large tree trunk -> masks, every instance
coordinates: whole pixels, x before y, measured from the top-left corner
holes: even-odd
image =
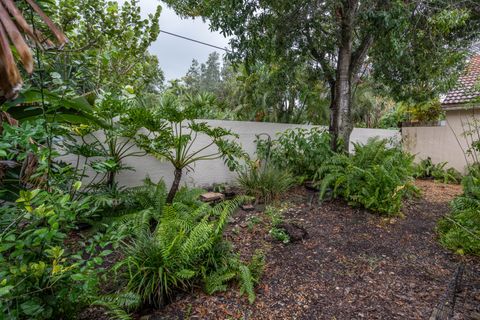
[[[180,183],[182,175],[182,169],[176,168],[175,167],[174,180],[167,196],[166,202],[170,205],[173,201],[174,197],[178,190]]]
[[[331,106],[330,131],[332,135],[332,147],[334,150],[341,149],[348,152],[351,133],[353,129],[353,125],[351,117],[352,89],[352,75],[353,71],[351,67],[352,57],[353,28],[355,13],[358,3],[357,1],[344,1],[342,8],[340,11],[341,17],[340,25],[341,33],[339,44],[339,48],[335,84],[332,89],[333,96],[331,102]]]

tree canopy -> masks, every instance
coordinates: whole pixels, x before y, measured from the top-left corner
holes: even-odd
[[[353,127],[351,107],[354,88],[369,74],[386,84],[391,94],[400,99],[426,100],[445,90],[454,82],[468,45],[479,36],[480,13],[475,1],[431,0],[403,1],[369,0],[365,1],[353,0],[334,1],[276,0],[259,1],[255,0],[234,1],[166,0],[179,14],[186,16],[200,16],[209,20],[213,30],[220,30],[225,36],[231,36],[232,57],[244,61],[247,69],[259,62],[274,63],[282,68],[303,63],[322,81],[328,85],[330,93],[330,130],[333,134],[332,146],[337,145],[338,138],[344,142],[344,148],[348,147],[349,136]]]

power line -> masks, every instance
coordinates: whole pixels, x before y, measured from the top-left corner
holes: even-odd
[[[231,52],[231,51],[225,48],[220,47],[210,44],[197,40],[180,35],[162,30],[160,30],[160,32],[173,36],[197,43],[211,47],[222,50],[227,52]]]

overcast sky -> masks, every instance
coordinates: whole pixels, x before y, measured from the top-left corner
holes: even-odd
[[[159,38],[151,45],[150,52],[158,56],[160,65],[165,75],[166,81],[183,76],[186,72],[191,63],[192,59],[196,59],[200,62],[205,62],[209,53],[217,50],[222,57],[224,52],[213,48],[168,35],[160,32]],[[220,33],[209,31],[208,23],[204,23],[201,19],[182,19],[176,15],[174,11],[167,7],[163,2],[155,0],[139,0],[142,12],[142,16],[146,17],[150,13],[154,13],[157,5],[162,5],[162,11],[159,23],[161,29],[169,32],[178,34],[204,42],[223,48],[228,46],[228,39],[224,38]],[[118,0],[122,4],[125,0]]]

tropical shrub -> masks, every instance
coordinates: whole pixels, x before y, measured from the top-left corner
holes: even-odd
[[[104,184],[111,188],[114,186],[117,175],[122,171],[133,169],[124,163],[126,158],[144,156],[146,152],[135,148],[135,137],[141,125],[130,118],[140,106],[135,97],[125,92],[119,94],[104,92],[96,96],[95,103],[91,106],[94,120],[90,124],[71,125],[64,135],[63,146],[65,153],[76,156],[77,169],[82,169],[77,179],[85,178],[85,170],[89,169],[94,173],[90,178],[93,187]]]
[[[219,127],[212,127],[205,122],[199,122],[195,120],[200,111],[215,102],[210,99],[203,100],[201,95],[193,97],[188,97],[181,99],[171,93],[167,92],[163,96],[159,105],[151,109],[140,109],[135,120],[148,130],[148,134],[142,133],[136,139],[137,143],[145,150],[157,158],[169,161],[175,169],[174,174],[174,180],[167,196],[167,202],[171,203],[179,187],[184,169],[193,170],[191,166],[196,162],[223,158],[229,169],[234,170],[238,164],[238,159],[246,156],[240,145],[233,140],[239,137],[229,130]],[[207,136],[209,141],[199,148],[195,149],[194,144],[201,135]]]
[[[427,158],[422,160],[417,164],[415,166],[415,171],[413,175],[415,178],[426,179],[433,179],[436,181],[440,181],[444,183],[459,183],[461,179],[461,173],[456,170],[452,168],[445,169],[447,162],[443,162],[436,164],[432,162],[431,158]]]
[[[47,132],[45,129],[45,121],[40,119],[35,121],[18,124],[9,124],[6,122],[0,122],[0,198],[10,201],[14,201],[19,195],[19,191],[28,188],[40,187],[46,184],[46,178],[48,171],[48,159],[53,156],[51,150],[45,146],[48,136]]]
[[[254,302],[255,296],[253,289],[255,284],[258,280],[262,260],[260,256],[254,258],[250,264],[246,265],[240,262],[239,258],[234,254],[230,245],[223,238],[223,232],[229,217],[243,199],[222,202],[214,207],[204,203],[197,207],[191,207],[183,203],[177,202],[163,207],[158,223],[152,232],[146,225],[137,229],[137,236],[125,243],[124,252],[126,258],[118,263],[115,268],[122,278],[126,278],[125,289],[121,294],[129,292],[139,295],[144,305],[163,306],[176,291],[189,289],[194,285],[202,285],[207,293],[225,290],[228,282],[235,279],[239,282],[241,293],[246,293],[250,302]]]
[[[81,253],[74,256],[64,243],[76,220],[80,215],[87,214],[91,209],[88,198],[78,201],[72,200],[70,196],[58,190],[47,191],[36,189],[29,191],[21,191],[16,203],[4,204],[0,209],[0,286],[0,312],[10,319],[46,319],[73,318],[76,313],[87,305],[96,292],[99,279],[95,270],[102,262],[101,258],[96,256],[96,244],[90,252],[92,260],[84,261]],[[109,251],[102,254],[108,255]]]
[[[266,163],[263,167],[258,160],[257,162],[251,162],[238,171],[237,181],[246,194],[254,197],[266,203],[276,200],[279,196],[293,186],[296,182],[296,180],[289,171],[283,169],[279,169],[268,163]]]
[[[462,184],[464,192],[461,196],[456,197],[451,203],[451,214],[439,221],[438,230],[440,237],[440,241],[445,247],[455,251],[460,254],[469,254],[480,255],[480,169],[477,167],[472,167],[467,175],[462,180]]]
[[[418,190],[412,185],[413,163],[413,156],[407,154],[398,146],[389,146],[387,140],[370,139],[365,145],[354,144],[354,155],[337,154],[325,162],[317,171],[316,180],[320,188],[320,197],[325,198],[327,191],[331,190],[333,197],[341,197],[348,201],[350,205],[360,206],[381,214],[396,214],[401,210],[403,198]]]
[[[281,133],[276,140],[264,139],[257,138],[257,153],[260,159],[263,159],[271,163],[279,169],[288,170],[296,176],[305,179],[312,179],[320,166],[334,154],[330,146],[330,136],[327,131],[321,128],[313,128],[309,130],[305,129],[289,129]]]

